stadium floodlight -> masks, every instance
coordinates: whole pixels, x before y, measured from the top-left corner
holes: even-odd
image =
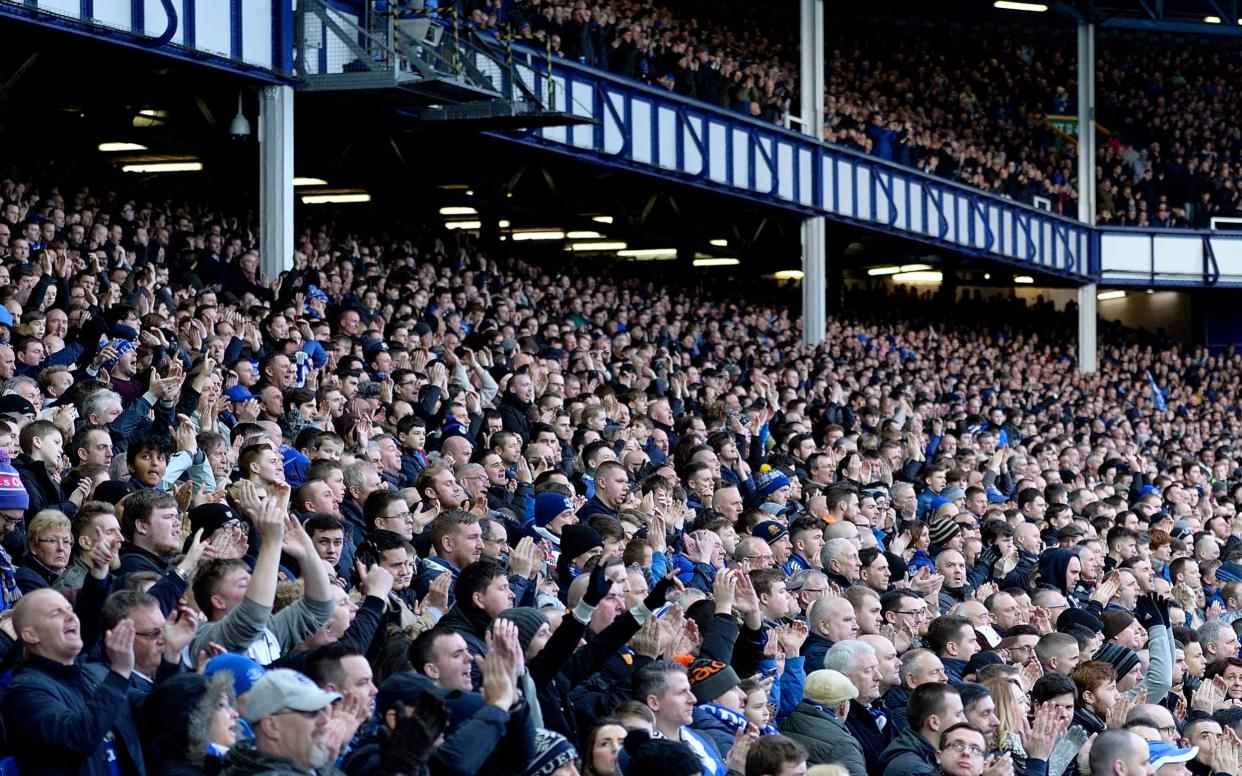
[[[475,208],[466,206],[448,206],[439,208],[439,214],[443,216],[471,216],[479,214]]]
[[[943,273],[939,271],[910,271],[896,274],[892,276],[895,282],[914,283],[938,283],[943,281]]]
[[[801,270],[783,270],[777,272],[772,275],[773,279],[780,280],[802,280],[804,277],[804,272]]]
[[[371,201],[371,195],[364,192],[343,192],[339,193],[334,193],[310,195],[306,195],[302,197],[303,204],[344,204],[365,203]]]
[[[1014,0],[996,0],[993,5],[996,9],[1032,12],[1046,12],[1048,8],[1047,4],[1028,2],[1018,2]]]
[[[880,276],[893,275],[905,272],[916,272],[931,269],[931,265],[923,264],[908,264],[899,266],[891,266],[872,268],[868,270],[868,275],[875,277]]]
[[[583,239],[587,240],[598,239],[604,237],[601,233],[594,231],[569,231],[566,235],[566,239]]]
[[[1028,275],[1020,275],[1013,278],[1013,282],[1016,284],[1032,284],[1035,282],[1033,277]]]
[[[203,170],[203,163],[195,161],[180,161],[176,162],[150,162],[127,164],[122,166],[122,171],[129,173],[155,173],[178,172],[194,172]]]
[[[657,248],[653,249],[631,249],[618,251],[618,255],[626,258],[649,259],[676,258],[677,254],[677,249],[673,248]]]
[[[149,150],[147,146],[141,144],[128,142],[105,142],[98,145],[98,151],[107,153],[108,152],[143,151]]]
[[[476,230],[482,228],[482,222],[477,220],[464,220],[462,221],[449,221],[444,224],[445,228],[455,230]]]
[[[735,258],[710,257],[708,258],[697,258],[693,260],[693,266],[698,267],[708,267],[735,266],[741,263]]]
[[[558,230],[530,230],[526,231],[514,231],[511,238],[516,241],[561,240],[565,238],[565,232]]]
[[[1115,290],[1102,292],[1097,294],[1097,300],[1104,301],[1123,298],[1127,296],[1127,292],[1123,290]]]
[[[727,247],[729,242],[725,239],[713,239],[709,241],[710,245],[718,247]]]
[[[316,177],[305,177],[295,176],[292,181],[292,185],[295,187],[318,186],[327,185],[327,181],[324,179]]]
[[[568,250],[575,252],[602,252],[623,251],[627,249],[627,243],[623,242],[616,242],[599,241],[595,242],[586,242],[572,243],[568,246]]]

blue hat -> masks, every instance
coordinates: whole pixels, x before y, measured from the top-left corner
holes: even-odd
[[[763,521],[756,525],[752,531],[752,536],[760,538],[769,544],[773,543],[788,533],[786,527],[777,521],[768,520]]]
[[[567,497],[558,493],[546,492],[536,495],[534,510],[534,522],[539,527],[545,527],[564,511],[574,509],[573,502]]]
[[[772,469],[761,473],[756,479],[756,486],[760,496],[767,497],[783,487],[791,485],[789,479],[783,472],[778,469]]]
[[[7,326],[11,328],[13,325],[13,320],[12,315],[9,310],[2,305],[0,305],[0,324]]]
[[[1222,564],[1217,570],[1215,575],[1218,581],[1223,582],[1237,582],[1242,581],[1242,564],[1231,561]]]
[[[995,504],[1005,503],[1009,501],[1009,498],[1005,495],[993,489],[988,489],[986,492],[988,503]]]
[[[238,402],[247,401],[256,398],[245,386],[239,385],[234,385],[226,390],[225,394],[231,401]]]
[[[10,463],[7,451],[0,450],[0,510],[20,510],[24,511],[29,508],[29,494],[22,482],[19,475]]]
[[[1187,748],[1178,748],[1164,741],[1148,741],[1149,763],[1155,771],[1168,764],[1187,762],[1196,757],[1198,753],[1198,747],[1194,746]]]
[[[116,365],[124,354],[134,349],[133,343],[127,339],[115,339],[110,344],[116,351],[117,354],[104,363],[104,369],[111,370]]]
[[[328,298],[327,294],[315,285],[311,284],[308,288],[307,295],[308,300],[328,301]]]
[[[1139,497],[1145,497],[1149,495],[1160,495],[1160,490],[1153,485],[1149,484],[1141,487],[1139,491]]]
[[[235,695],[240,696],[249,691],[256,682],[266,674],[265,669],[252,659],[240,654],[229,653],[214,657],[206,665],[204,674],[209,678],[215,674],[225,671],[231,673]]]

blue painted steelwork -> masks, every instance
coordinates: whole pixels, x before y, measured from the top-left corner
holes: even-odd
[[[727,193],[805,215],[825,215],[832,219],[1081,282],[1091,278],[1093,230],[1073,220],[998,197],[840,147],[821,143],[795,132],[574,63],[556,60],[549,78],[545,61],[534,50],[524,49],[515,64],[516,74],[543,95],[552,85],[557,108],[596,120],[595,128],[552,127],[515,133],[495,133],[507,140],[585,159],[597,164],[639,172],[693,186]]]
[[[233,38],[230,54],[241,55],[241,22],[243,4],[239,1],[197,3],[193,0],[181,0],[178,22],[182,29],[181,44],[168,43],[152,46],[153,37],[147,35],[145,0],[130,0],[129,14],[124,22],[130,29],[119,28],[95,22],[95,0],[80,0],[77,19],[41,9],[38,0],[0,0],[0,18],[28,23],[136,50],[151,52],[193,64],[225,71],[234,76],[258,83],[288,84],[292,82],[292,0],[273,0],[272,7],[272,69],[262,67],[198,48],[197,34],[199,14],[210,15],[213,20],[219,17],[223,4]],[[284,20],[277,12],[284,1]]]

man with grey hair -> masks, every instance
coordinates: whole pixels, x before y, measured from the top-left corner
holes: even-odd
[[[835,538],[829,540],[821,550],[821,565],[830,582],[844,590],[857,583],[861,564],[859,558],[857,546],[847,538]]]
[[[858,690],[857,697],[850,702],[845,721],[846,728],[860,744],[869,773],[880,772],[883,768],[880,754],[892,739],[892,726],[887,723],[885,711],[882,705],[873,707],[881,693],[881,673],[874,647],[859,638],[837,642],[825,655],[823,667],[843,673]]]
[[[484,467],[477,463],[469,463],[456,468],[456,479],[465,491],[471,503],[475,503],[480,497],[486,497],[490,479]]]
[[[894,509],[896,509],[900,518],[907,521],[916,519],[918,504],[913,485],[908,482],[900,481],[895,483],[889,488],[890,501]]]
[[[1198,630],[1199,642],[1203,650],[1204,658],[1208,664],[1227,657],[1238,657],[1239,651],[1239,639],[1232,625],[1218,621],[1212,621],[1202,624]]]
[[[894,735],[907,727],[907,706],[910,694],[916,688],[921,685],[936,682],[947,683],[947,675],[940,659],[935,653],[927,649],[914,649],[902,654],[901,666],[898,672],[898,685],[887,691],[883,697],[884,704],[890,711],[890,722]]]
[[[818,569],[811,568],[799,571],[792,575],[787,582],[787,591],[794,594],[801,612],[805,615],[814,603],[825,595],[828,587],[828,577]]]

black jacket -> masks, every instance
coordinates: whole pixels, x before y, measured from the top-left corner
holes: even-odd
[[[881,758],[884,751],[894,738],[893,724],[887,721],[882,729],[879,725],[878,720],[873,716],[870,709],[856,700],[852,700],[849,705],[849,709],[845,722],[845,726],[861,747],[868,773],[880,773],[885,765]]]
[[[505,394],[498,408],[498,412],[501,416],[503,430],[517,433],[521,438],[524,444],[529,441],[531,423],[529,416],[532,405],[519,401],[512,392]]]
[[[109,672],[103,681],[97,683],[78,663],[64,665],[36,656],[28,656],[26,663],[17,671],[0,704],[11,751],[23,776],[109,776],[109,757],[116,756],[121,773],[146,776],[140,739],[127,699],[130,682],[117,673]],[[104,744],[110,733],[112,739],[110,747]]]
[[[77,504],[66,499],[58,483],[51,478],[43,461],[37,461],[22,452],[13,460],[13,464],[18,472],[23,484],[29,495],[29,506],[25,513],[26,525],[41,510],[49,508],[59,510],[71,519],[76,512]]]

